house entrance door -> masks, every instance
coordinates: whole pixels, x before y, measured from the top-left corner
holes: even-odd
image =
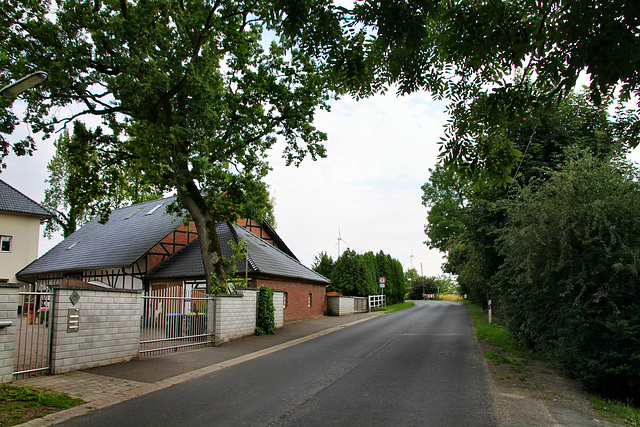
[[[51,326],[53,319],[53,293],[45,289],[37,289],[27,285],[23,291],[19,292],[18,311],[16,326],[16,343],[14,361],[14,376],[20,378],[41,373],[48,373],[50,368]]]

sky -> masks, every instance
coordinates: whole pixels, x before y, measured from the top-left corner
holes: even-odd
[[[318,254],[325,252],[336,259],[339,253],[349,248],[359,253],[383,251],[401,262],[405,270],[412,267],[428,276],[441,274],[442,257],[438,251],[429,250],[424,243],[427,209],[421,204],[422,186],[428,179],[428,169],[435,166],[446,116],[444,103],[433,101],[428,94],[421,92],[399,98],[392,92],[358,101],[348,97],[332,102],[331,112],[318,112],[315,125],[327,134],[327,157],[316,161],[306,158],[299,167],[286,166],[282,157],[283,146],[276,146],[269,153],[269,161],[273,169],[266,179],[275,202],[276,231],[303,264],[310,268]],[[0,173],[0,178],[37,202],[43,201],[47,175],[46,165],[54,154],[53,142],[57,136],[45,141],[38,141],[38,148],[32,157],[7,156],[7,168]],[[40,256],[61,241],[61,236],[49,240],[41,236],[39,250]],[[343,239],[338,247],[338,236]]]

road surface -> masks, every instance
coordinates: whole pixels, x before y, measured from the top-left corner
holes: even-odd
[[[72,419],[61,425],[68,426],[172,426],[183,425],[206,426],[478,426],[497,424],[486,365],[475,340],[466,307],[459,302],[418,302],[415,307],[378,317],[257,359]]]

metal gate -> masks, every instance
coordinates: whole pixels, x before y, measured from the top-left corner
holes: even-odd
[[[213,344],[213,336],[211,332],[213,323],[213,310],[209,309],[212,296],[206,295],[204,291],[181,285],[176,285],[154,289],[147,295],[142,296],[143,301],[140,355],[142,356],[186,349],[191,349]]]
[[[14,376],[24,377],[48,373],[50,368],[51,328],[50,319],[53,320],[53,293],[45,290],[37,291],[19,291],[15,355],[14,360]]]

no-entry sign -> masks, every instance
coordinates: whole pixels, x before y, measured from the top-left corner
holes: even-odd
[[[384,277],[380,277],[379,280],[380,287],[384,288],[386,283],[386,278]]]

